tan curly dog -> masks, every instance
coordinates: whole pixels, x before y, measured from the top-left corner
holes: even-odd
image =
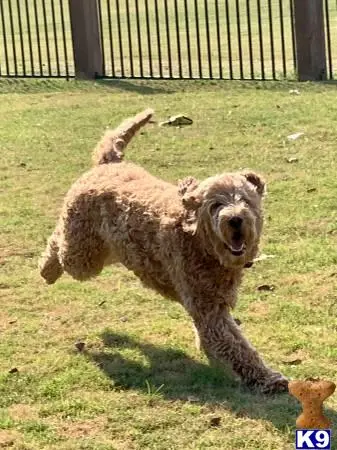
[[[145,285],[154,289],[163,295],[181,303],[191,316],[198,334],[200,344],[209,358],[229,364],[248,386],[256,387],[266,393],[287,390],[287,380],[279,373],[268,368],[256,351],[243,336],[230,313],[236,302],[238,288],[242,278],[244,267],[252,262],[257,253],[263,222],[261,207],[265,184],[255,172],[223,173],[200,182],[190,176],[176,186],[155,177],[139,166],[123,161],[125,148],[137,130],[150,120],[153,110],[147,110],[125,121],[116,130],[107,132],[94,151],[94,167],[75,182],[65,197],[63,208],[55,230],[48,242],[47,248],[40,261],[41,276],[49,283],[54,283],[64,271],[78,280],[84,280],[99,274],[105,265],[119,262],[136,274]]]

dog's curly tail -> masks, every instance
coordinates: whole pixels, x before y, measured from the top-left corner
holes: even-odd
[[[138,130],[146,124],[151,118],[154,112],[152,109],[147,109],[131,118],[124,120],[116,129],[107,131],[101,140],[97,145],[93,153],[92,159],[95,166],[103,164],[114,163],[118,163],[122,161],[124,157],[124,151],[126,147]]]

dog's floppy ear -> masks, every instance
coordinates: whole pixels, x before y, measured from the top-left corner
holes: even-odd
[[[258,194],[262,196],[265,192],[266,184],[265,186],[265,182],[259,175],[254,172],[250,171],[245,171],[241,173],[247,180],[249,182],[254,185]]]
[[[200,195],[196,190],[199,184],[199,182],[193,177],[190,176],[178,181],[178,193],[182,198],[182,202],[185,208],[193,210],[197,209],[201,203],[201,199]]]

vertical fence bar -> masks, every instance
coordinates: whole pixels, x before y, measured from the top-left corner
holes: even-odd
[[[140,75],[143,79],[143,64],[142,45],[142,41],[140,27],[140,18],[139,11],[138,0],[135,0],[136,12],[136,21],[137,31],[138,45],[139,59]]]
[[[192,78],[192,65],[191,56],[190,39],[189,20],[188,5],[187,0],[184,0],[185,23],[186,35],[187,56],[188,58],[188,68],[189,78]]]
[[[130,62],[130,71],[131,77],[134,77],[133,55],[132,40],[131,30],[130,17],[130,13],[129,0],[125,0],[126,10],[127,31],[128,39],[129,56]]]
[[[112,76],[115,77],[115,67],[114,54],[114,50],[113,39],[112,30],[111,13],[110,0],[106,0],[107,6],[108,21],[109,29],[110,50],[111,64]]]
[[[198,62],[199,74],[199,78],[203,78],[202,69],[201,53],[200,40],[200,34],[199,19],[198,4],[198,0],[194,0],[195,12],[196,35],[197,41],[197,50]]]
[[[23,72],[23,76],[26,76],[26,72],[25,55],[24,47],[23,36],[22,20],[21,11],[20,0],[17,0],[17,5],[18,21],[19,29],[20,41],[21,55]]]
[[[100,35],[100,42],[101,54],[102,62],[103,74],[107,73],[106,72],[106,60],[105,56],[104,37],[103,18],[102,13],[102,9],[101,0],[97,0],[98,19],[99,23]],[[61,3],[62,0],[60,0]]]
[[[158,4],[157,0],[153,0],[155,1],[155,12],[156,30],[157,40],[158,56],[159,74],[160,78],[163,78],[163,70],[161,54],[161,41],[160,24],[159,17]]]
[[[261,11],[261,7],[260,0],[257,0],[257,6],[258,22],[259,42],[260,53],[261,73],[261,77],[263,81],[265,78],[264,56],[263,36],[262,23]]]
[[[13,18],[13,13],[12,9],[11,0],[8,0],[8,8],[10,27],[10,32],[11,36],[12,48],[14,63],[14,75],[16,76],[18,75],[17,62],[16,49],[15,40],[15,36]]]
[[[8,52],[7,40],[6,31],[5,21],[4,10],[2,1],[0,1],[0,11],[2,27],[3,42],[4,48],[5,59],[6,75],[10,75],[9,61]]]
[[[240,75],[240,79],[244,79],[243,66],[243,55],[242,51],[241,32],[240,13],[240,11],[239,0],[236,0],[236,8],[237,28],[237,33],[238,45],[239,57]]]
[[[268,10],[269,24],[270,44],[271,55],[272,69],[272,76],[274,80],[276,79],[275,62],[274,40],[273,25],[273,21],[272,4],[271,0],[268,0]]]
[[[331,40],[330,26],[329,5],[329,1],[325,0],[325,9],[326,29],[326,34],[327,44],[328,56],[329,74],[329,78],[333,80],[333,68],[332,61]]]
[[[8,0],[8,5],[10,28],[11,38],[12,44],[12,48],[14,63],[14,73],[16,77],[18,75],[17,58],[16,47],[15,38],[14,25],[13,18],[13,14],[11,0]]]
[[[34,77],[35,74],[34,57],[33,51],[31,34],[30,19],[29,11],[28,0],[25,0],[26,17],[27,25],[28,40],[29,46],[30,57],[31,69],[31,73]]]
[[[40,33],[39,28],[38,11],[37,8],[36,0],[33,1],[34,9],[35,24],[36,32],[37,44],[38,54],[39,68],[40,72],[40,76],[43,76],[43,74],[42,57],[41,50]]]
[[[57,75],[60,76],[60,66],[59,55],[58,40],[56,24],[56,17],[54,4],[54,0],[51,0],[51,6],[52,18],[53,30],[54,44],[56,61]]]
[[[246,0],[247,18],[248,37],[249,51],[250,67],[251,79],[255,80],[254,79],[255,77],[254,74],[254,69],[253,54],[252,35],[251,24],[250,5],[250,0]]]
[[[69,76],[69,73],[68,56],[66,38],[65,25],[65,21],[63,4],[63,0],[59,0],[60,4],[60,9],[62,28],[63,46],[65,61],[66,77],[68,80]],[[103,66],[105,69],[105,65],[103,62]],[[103,54],[103,50],[102,48],[102,52]],[[102,46],[103,48],[103,43]]]
[[[230,18],[228,0],[225,0],[226,12],[226,18],[227,38],[228,53],[229,69],[229,77],[232,81],[233,77],[233,71],[232,56],[231,37]]]
[[[116,10],[117,24],[118,34],[119,48],[120,60],[121,76],[123,77],[125,76],[124,67],[124,60],[123,47],[121,29],[120,15],[119,0],[116,0]]]
[[[46,51],[48,67],[48,73],[50,77],[52,75],[51,60],[50,49],[49,42],[48,25],[46,7],[45,0],[42,0],[42,9],[44,26],[44,30],[46,45]],[[20,0],[18,0],[19,3]]]
[[[296,50],[295,32],[294,19],[294,13],[293,0],[289,0],[290,11],[291,31],[292,44],[293,62],[294,69],[296,72],[297,67]]]
[[[286,59],[285,39],[284,28],[283,8],[283,0],[279,0],[279,5],[280,23],[281,41],[282,55],[283,71],[283,75],[285,78],[287,74]]]
[[[219,15],[219,11],[218,0],[215,0],[215,15],[216,23],[217,43],[218,60],[219,70],[219,78],[221,79],[223,78],[222,67],[222,63],[221,44],[220,23]]]
[[[212,62],[211,43],[210,38],[209,19],[208,8],[207,4],[208,0],[204,0],[205,19],[206,25],[206,38],[207,46],[208,62],[209,72],[209,76],[212,80],[213,77],[212,64]]]
[[[169,68],[169,76],[171,79],[173,75],[172,68],[172,59],[171,54],[170,37],[169,18],[168,11],[168,7],[167,0],[164,0],[165,16],[166,33],[167,41],[168,60]]]
[[[178,59],[178,63],[179,77],[182,78],[182,67],[181,52],[180,39],[180,35],[179,20],[178,9],[177,0],[174,0],[175,18],[176,31],[177,45]]]
[[[152,79],[153,75],[153,72],[152,55],[151,36],[150,23],[149,13],[149,9],[148,0],[145,0],[145,11],[146,21],[147,41],[148,52],[149,62],[150,76]]]

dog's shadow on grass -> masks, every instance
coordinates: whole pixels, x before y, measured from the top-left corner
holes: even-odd
[[[152,83],[147,81],[141,80],[134,82],[131,80],[115,79],[111,80],[107,79],[97,79],[96,83],[112,90],[117,90],[136,93],[144,95],[167,94],[174,92],[174,89],[167,89],[162,82],[156,83]]]
[[[281,430],[295,429],[295,421],[301,409],[296,399],[285,393],[272,396],[265,396],[250,391],[239,383],[233,376],[222,369],[194,360],[181,350],[155,346],[151,344],[137,341],[127,335],[110,332],[103,333],[102,338],[107,351],[100,352],[87,352],[87,356],[111,379],[116,389],[124,390],[135,389],[151,395],[158,390],[162,397],[171,400],[182,400],[211,405],[220,405],[230,410],[238,417],[247,417],[255,419],[264,419],[272,422],[274,426]],[[127,358],[121,354],[128,351],[119,352],[122,350],[136,350],[141,353],[146,360],[144,364]],[[337,412],[327,409],[327,414],[337,425]]]

